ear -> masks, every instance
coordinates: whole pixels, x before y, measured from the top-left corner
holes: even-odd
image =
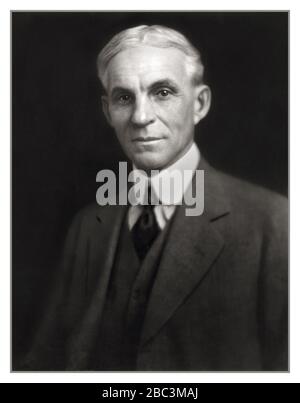
[[[197,125],[207,114],[210,108],[211,102],[211,92],[210,88],[206,85],[201,85],[196,87],[195,92],[194,113],[194,124]]]
[[[109,125],[112,126],[112,123],[110,114],[109,110],[108,97],[107,95],[103,95],[101,98],[102,105],[102,109],[105,116]]]

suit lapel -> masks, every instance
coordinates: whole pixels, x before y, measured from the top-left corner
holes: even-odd
[[[99,212],[95,218],[99,224],[95,227],[97,232],[93,233],[90,240],[89,261],[89,290],[93,295],[103,289],[103,293],[105,294],[107,285],[111,272],[115,256],[121,229],[127,210],[127,206],[109,206],[105,209],[99,209]]]
[[[172,316],[176,310],[193,291],[202,280],[222,251],[224,245],[224,241],[220,233],[214,229],[212,221],[228,213],[229,209],[217,182],[221,180],[210,170],[204,160],[198,169],[205,169],[205,211],[201,216],[191,217],[185,215],[185,205],[178,206],[173,220],[170,224],[169,235],[162,257],[155,282],[150,297],[141,339],[141,345],[145,344],[149,339],[155,336],[160,329]]]
[[[85,368],[88,364],[90,353],[94,346],[95,337],[97,336],[105,301],[106,293],[113,265],[120,232],[124,217],[127,210],[126,206],[115,206],[105,209],[99,209],[99,214],[95,215],[94,219],[97,223],[94,228],[90,238],[87,261],[88,281],[88,288],[87,292],[89,301],[85,313],[77,327],[74,331],[71,339],[69,343],[67,368],[71,370],[74,368]]]
[[[153,289],[150,298],[142,336],[142,344],[146,343],[150,338],[154,336],[175,311],[189,295],[205,275],[222,250],[223,245],[223,241],[219,234],[212,229],[209,223],[204,220],[195,220],[195,217],[185,217],[184,208],[181,207],[178,211],[170,231],[169,239],[166,245]]]

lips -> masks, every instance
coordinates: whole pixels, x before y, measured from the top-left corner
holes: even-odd
[[[163,139],[162,138],[152,137],[148,136],[150,137],[139,137],[133,140],[135,142],[141,142],[145,143],[158,141]]]

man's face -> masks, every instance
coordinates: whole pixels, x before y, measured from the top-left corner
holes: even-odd
[[[191,75],[187,70],[185,54],[174,48],[163,49],[147,46],[140,46],[122,51],[111,60],[107,68],[105,84],[108,96],[103,97],[103,108],[109,122],[116,132],[119,141],[128,158],[139,168],[145,170],[162,169],[170,165],[186,152],[192,143],[194,136],[194,126],[203,116],[199,116],[199,111],[203,106],[199,100],[199,93],[201,86],[192,85]]]

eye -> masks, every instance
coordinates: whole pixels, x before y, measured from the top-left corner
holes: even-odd
[[[131,96],[128,94],[123,94],[118,97],[118,102],[123,105],[124,105],[128,104],[131,100]]]
[[[156,92],[156,95],[161,99],[163,99],[168,98],[171,93],[171,91],[167,89],[160,89],[160,90]]]

